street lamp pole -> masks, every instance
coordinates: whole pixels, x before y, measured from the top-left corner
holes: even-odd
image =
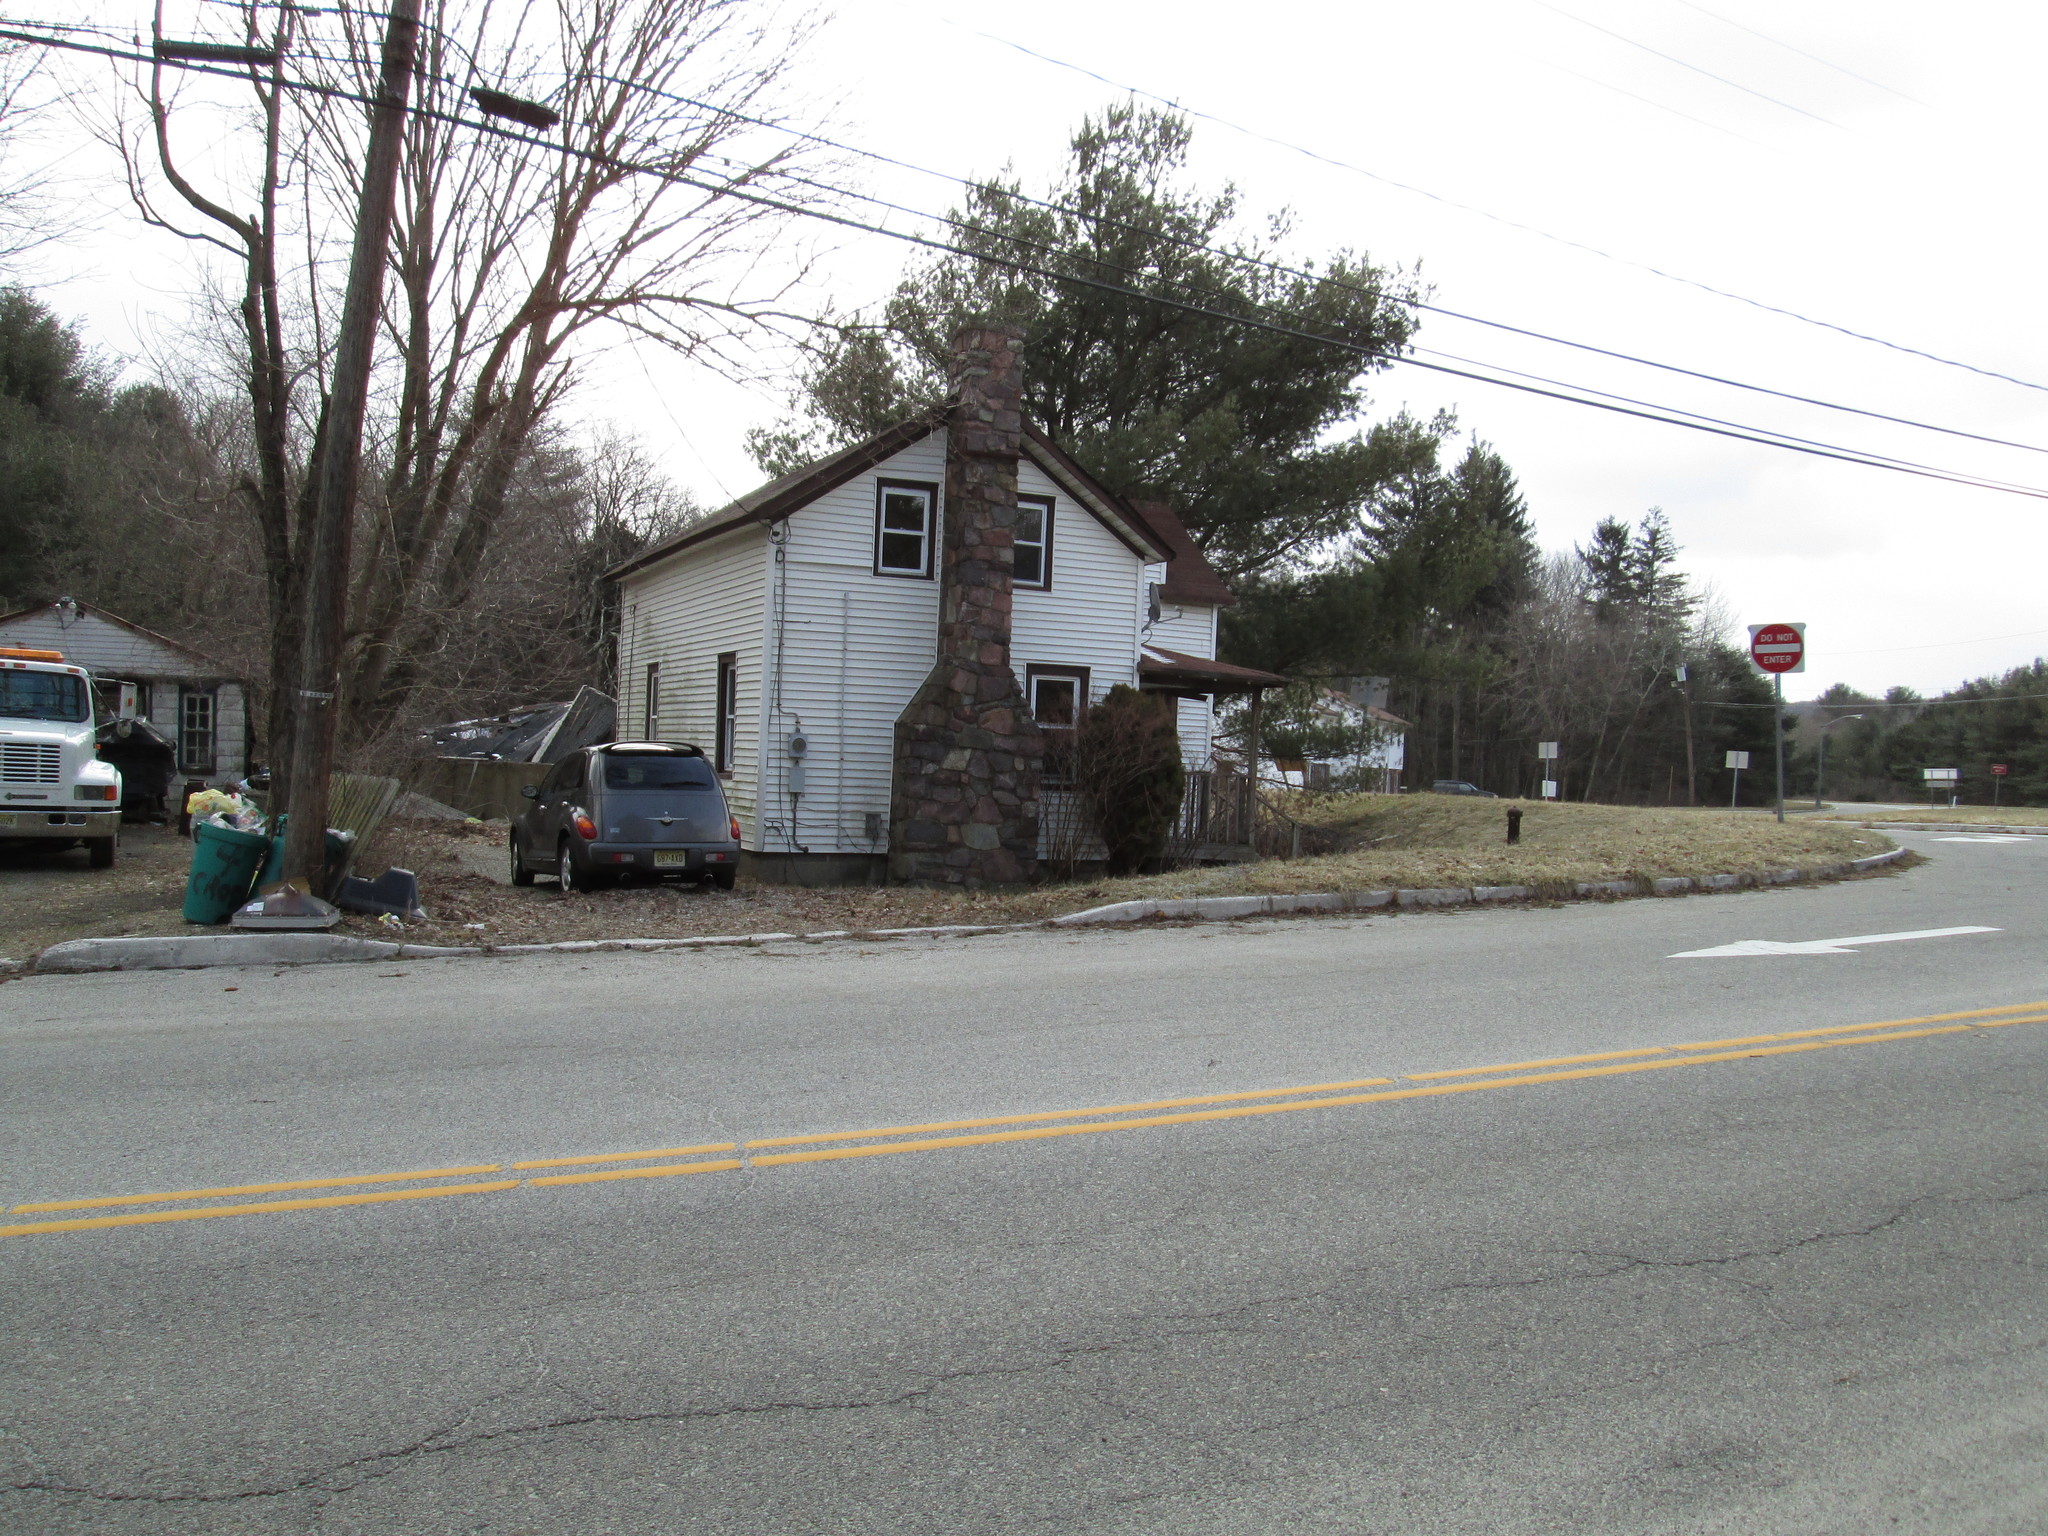
[[[1815,803],[1815,810],[1823,809],[1823,800],[1825,753],[1828,737],[1827,733],[1835,726],[1850,720],[1860,720],[1866,718],[1861,714],[1850,714],[1825,723],[1821,728],[1817,757]]]

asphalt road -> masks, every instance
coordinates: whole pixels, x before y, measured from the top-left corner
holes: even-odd
[[[43,1533],[835,1533],[1696,1533],[2048,1533],[2044,1096],[2048,1020],[2048,843],[1906,836],[1930,864],[1839,886],[1617,904],[709,952],[41,978],[0,985],[0,1223],[0,1530]],[[1671,958],[1748,939],[1793,942],[1951,928],[1991,930],[1817,952]]]

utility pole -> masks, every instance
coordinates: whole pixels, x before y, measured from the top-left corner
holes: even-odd
[[[390,0],[349,274],[340,321],[331,382],[314,459],[317,487],[308,551],[303,665],[297,688],[284,869],[287,884],[304,897],[317,899],[322,873],[339,690],[340,654],[345,625],[362,436],[410,87],[417,50],[420,0]],[[331,913],[307,903],[298,913],[316,921],[332,921]]]
[[[1688,774],[1688,806],[1697,806],[1696,771],[1692,700],[1689,682],[1689,667],[1681,663],[1676,669],[1675,681],[1682,694]]]

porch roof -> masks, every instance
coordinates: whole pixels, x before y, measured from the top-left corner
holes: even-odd
[[[1285,686],[1290,680],[1282,675],[1211,659],[1198,657],[1148,644],[1142,648],[1139,663],[1140,680],[1144,685],[1212,693],[1244,693]]]

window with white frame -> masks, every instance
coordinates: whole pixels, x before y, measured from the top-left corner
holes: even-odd
[[[1019,495],[1014,550],[1013,585],[1020,588],[1049,590],[1051,582],[1053,515],[1053,498]]]
[[[878,481],[874,565],[875,574],[928,579],[933,575],[938,487],[928,483],[883,479]]]
[[[651,741],[660,739],[660,711],[661,667],[659,661],[646,664],[645,677],[643,739]]]
[[[1034,664],[1026,667],[1026,699],[1040,730],[1044,747],[1044,783],[1057,788],[1072,783],[1074,746],[1079,722],[1089,702],[1089,673],[1087,668]]]

